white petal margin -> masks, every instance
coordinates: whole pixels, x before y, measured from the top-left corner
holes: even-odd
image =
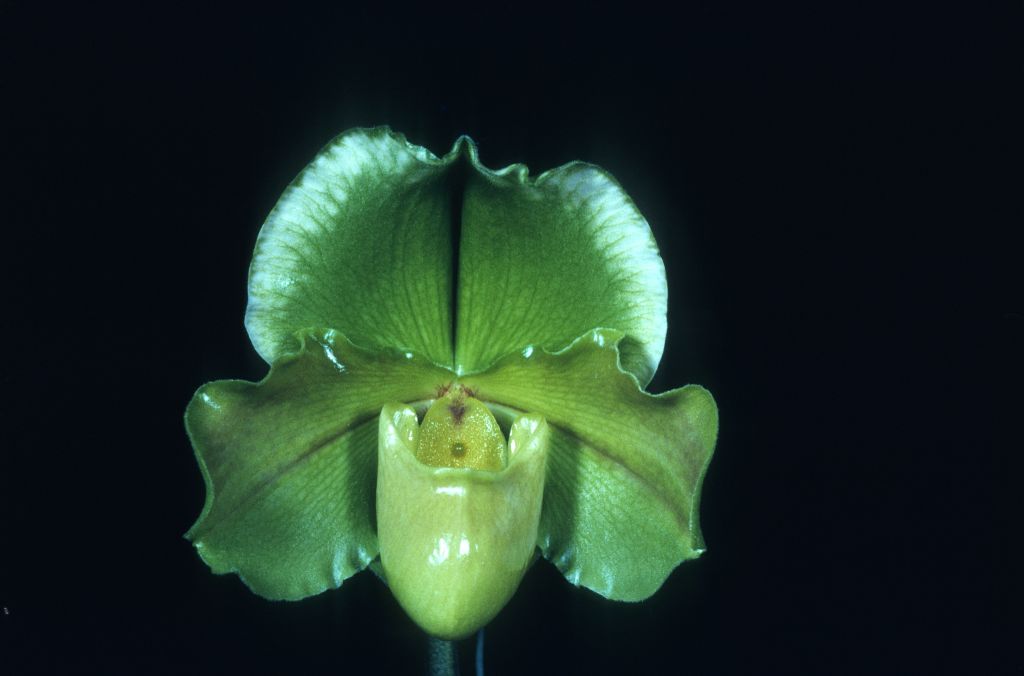
[[[357,344],[368,347],[389,347],[416,352],[439,364],[450,365],[452,357],[450,300],[452,293],[451,191],[445,185],[453,154],[443,160],[386,128],[348,130],[329,143],[286,189],[259,233],[250,270],[245,324],[255,349],[269,363],[296,349],[295,331],[314,327],[335,328]]]
[[[623,366],[635,375],[643,386],[649,383],[662,359],[667,332],[668,287],[665,267],[649,224],[617,181],[602,168],[581,162],[577,162],[541,175],[537,183],[550,183],[561,191],[567,202],[582,212],[589,212],[592,216],[586,223],[591,227],[597,247],[605,252],[609,261],[614,261],[616,271],[624,282],[617,295],[628,302],[632,311],[620,325],[612,327],[623,331],[633,340],[639,342],[639,349],[632,348],[628,341],[620,347]]]
[[[478,171],[470,173],[463,210],[456,346],[456,370],[461,373],[480,372],[505,355],[522,350],[528,344],[557,352],[593,328],[612,328],[624,332],[628,338],[620,345],[622,367],[645,386],[654,374],[663,353],[667,327],[667,284],[664,266],[648,222],[615,179],[601,167],[575,161],[531,178],[523,164],[492,171],[479,164],[475,148],[469,145],[470,164]]]

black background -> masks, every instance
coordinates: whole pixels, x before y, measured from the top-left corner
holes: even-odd
[[[246,272],[257,230],[283,188],[326,141],[348,127],[388,124],[441,155],[461,132],[473,136],[488,167],[523,161],[535,172],[581,158],[611,170],[648,218],[661,247],[671,286],[668,344],[652,392],[696,381],[711,389],[721,409],[721,435],[702,498],[705,557],[677,568],[657,595],[640,604],[617,604],[565,583],[550,564],[540,561],[487,632],[487,673],[1020,673],[1024,660],[1009,651],[1009,573],[1020,508],[1009,460],[1022,449],[1012,423],[1020,413],[1022,318],[1018,249],[1010,237],[1020,226],[1020,12],[941,7],[692,6],[660,15],[637,5],[556,10],[553,4],[516,3],[496,12],[340,6],[330,10],[76,9],[0,2],[3,198],[3,418],[0,670],[9,673],[417,673],[425,668],[425,640],[371,573],[356,575],[339,589],[299,603],[270,603],[254,596],[233,576],[213,576],[181,536],[200,511],[204,488],[180,419],[194,388],[218,377],[258,379],[266,372],[242,329]]]

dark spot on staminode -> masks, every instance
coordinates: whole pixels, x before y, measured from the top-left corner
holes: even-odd
[[[464,416],[466,411],[465,405],[461,401],[448,406],[449,410],[452,415],[456,425],[461,425]]]
[[[464,444],[461,442],[454,442],[452,449],[452,455],[456,457],[460,457],[465,455],[466,450]]]

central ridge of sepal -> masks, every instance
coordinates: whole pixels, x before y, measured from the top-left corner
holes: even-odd
[[[404,404],[385,405],[379,419],[377,497],[377,525],[382,567],[394,595],[410,617],[428,633],[447,640],[468,636],[493,618],[512,596],[533,558],[541,510],[548,445],[548,427],[539,415],[522,415],[512,422],[507,439],[490,409],[468,389],[456,383],[445,389],[426,411],[421,424],[414,409]]]

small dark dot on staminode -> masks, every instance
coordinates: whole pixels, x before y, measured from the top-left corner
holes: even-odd
[[[464,444],[461,442],[454,442],[452,449],[452,456],[460,457],[464,455],[466,451]]]

